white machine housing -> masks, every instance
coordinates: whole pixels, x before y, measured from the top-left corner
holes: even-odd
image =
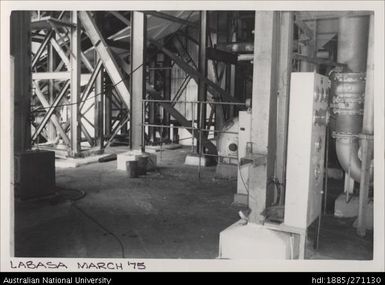
[[[300,72],[291,74],[291,82],[287,158],[285,211],[284,224],[295,227],[302,228],[307,228],[321,213],[322,196],[324,184],[324,167],[325,149],[326,127],[328,119],[328,101],[330,82],[327,77],[315,73],[307,72]]]

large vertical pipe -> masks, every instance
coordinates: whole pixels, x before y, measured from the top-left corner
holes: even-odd
[[[334,111],[336,118],[336,150],[338,159],[345,172],[350,174],[353,179],[358,182],[360,181],[361,167],[361,162],[358,156],[358,135],[361,131],[362,123],[362,107],[363,103],[362,98],[364,94],[364,73],[366,70],[367,46],[369,22],[368,16],[355,16],[353,17],[341,17],[339,24],[337,61],[346,64],[346,73],[339,73],[334,75],[334,96],[333,100],[334,104]]]
[[[366,236],[366,217],[368,201],[368,197],[371,175],[371,162],[373,154],[373,145],[374,123],[374,100],[373,102],[374,94],[374,57],[373,53],[374,45],[374,31],[373,14],[370,17],[369,38],[368,43],[367,66],[365,96],[364,111],[362,133],[361,141],[362,141],[361,147],[362,151],[362,163],[360,185],[357,230],[357,234],[361,236]]]
[[[338,45],[338,50],[337,55],[339,63],[345,63],[347,66],[347,72],[365,72],[366,70],[367,46],[368,38],[369,18],[366,16],[362,16],[350,17],[347,16],[340,18],[339,22]]]

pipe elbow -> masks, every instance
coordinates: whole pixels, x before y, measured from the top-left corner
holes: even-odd
[[[346,173],[350,173],[350,177],[354,179],[356,182],[360,182],[361,176],[361,161],[358,156],[359,143],[357,138],[347,137],[342,138],[337,138],[336,143],[336,151],[338,160],[342,167]]]

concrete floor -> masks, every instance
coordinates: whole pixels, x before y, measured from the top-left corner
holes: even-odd
[[[183,165],[184,158],[190,149],[165,150],[158,154],[158,170],[139,178],[128,178],[127,173],[116,169],[116,161],[86,165],[76,168],[56,169],[56,180],[61,196],[43,200],[17,202],[15,216],[15,251],[17,257],[89,257],[100,258],[133,257],[140,258],[178,258],[189,259],[195,258],[210,259],[218,257],[218,233],[239,219],[238,212],[240,208],[232,205],[233,195],[236,190],[236,181],[215,180],[215,167],[206,167],[198,180],[198,168]],[[315,251],[309,247],[308,258],[323,259],[372,259],[372,236],[370,232],[366,238],[359,238],[351,226],[352,220],[325,216],[322,221],[319,250]],[[79,193],[72,191],[63,191],[63,189],[84,191],[87,195],[82,199],[72,202],[65,198],[70,196],[75,197]],[[120,146],[113,151],[123,151]]]

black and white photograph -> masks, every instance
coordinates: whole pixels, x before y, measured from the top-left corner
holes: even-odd
[[[384,3],[380,1],[273,1],[269,4],[260,1],[1,1],[1,269],[7,271],[193,271],[329,270],[384,271]]]

